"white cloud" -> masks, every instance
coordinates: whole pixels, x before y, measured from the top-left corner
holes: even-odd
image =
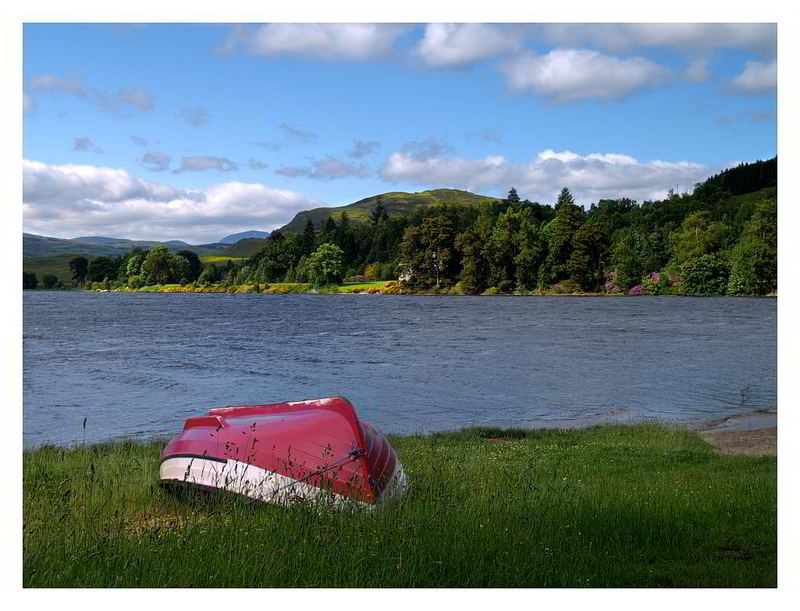
[[[666,77],[667,71],[662,67],[644,58],[619,58],[584,49],[557,49],[543,55],[524,53],[506,63],[503,67],[509,86],[516,91],[531,90],[557,102],[569,102],[588,98],[618,99],[645,87],[658,83]]]
[[[759,93],[768,90],[774,90],[777,86],[777,68],[776,59],[771,62],[765,63],[754,61],[747,61],[742,72],[733,79],[730,84],[731,90],[746,93]]]
[[[520,50],[523,44],[522,31],[518,27],[471,23],[469,24],[447,24],[435,23],[426,25],[425,34],[415,49],[415,54],[429,67],[454,67],[467,65],[489,58]]]
[[[23,196],[24,230],[38,234],[67,237],[81,235],[110,235],[157,240],[182,239],[192,243],[211,242],[231,233],[252,228],[268,231],[283,225],[298,211],[319,206],[319,202],[292,191],[272,188],[258,183],[225,182],[196,190],[181,189],[162,184],[148,182],[131,176],[126,170],[88,165],[49,165],[42,162],[23,160]]]
[[[361,61],[387,56],[391,53],[396,39],[406,30],[405,26],[382,24],[285,24],[267,24],[254,27],[250,26],[238,26],[231,31],[225,45],[225,50],[230,51],[240,47],[253,54],[268,55],[296,55],[325,60],[338,60]]]
[[[565,46],[578,46],[589,45],[616,51],[638,47],[669,47],[688,51],[719,48],[744,48],[774,55],[776,51],[777,28],[775,24],[762,23],[629,23],[627,24],[550,24],[542,26],[544,39],[555,44]]]
[[[528,162],[518,163],[499,155],[489,156],[482,159],[458,158],[437,158],[419,159],[401,151],[388,156],[380,170],[381,177],[388,182],[421,185],[428,187],[451,187],[477,191],[503,193],[513,186],[525,197],[543,203],[553,203],[560,189],[567,185],[579,202],[587,206],[603,198],[630,197],[640,201],[665,197],[669,189],[678,185],[681,191],[713,174],[713,169],[693,162],[640,161],[628,155],[616,153],[596,153],[581,155],[568,151],[545,150]]]
[[[358,165],[341,160],[329,155],[324,158],[313,161],[310,165],[304,166],[283,166],[274,171],[278,174],[289,177],[304,177],[315,180],[327,181],[350,177],[363,178],[368,176],[369,172],[365,164],[358,164]]]

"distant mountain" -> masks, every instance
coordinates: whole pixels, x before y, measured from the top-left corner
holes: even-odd
[[[219,243],[228,244],[234,244],[242,239],[251,238],[266,238],[269,234],[269,232],[254,230],[250,230],[229,235],[219,240]]]
[[[70,239],[55,238],[33,234],[23,233],[23,257],[49,256],[65,254],[70,254],[90,256],[116,256],[123,255],[138,247],[147,250],[158,244],[164,244],[170,251],[176,251],[184,249],[191,250],[199,254],[220,254],[230,245],[219,243],[193,245],[177,240],[172,240],[164,242],[93,236]]]
[[[71,238],[71,241],[75,241],[94,244],[105,244],[103,245],[126,243],[131,243],[133,240],[122,238],[116,238],[96,236],[86,236],[82,237]]]
[[[228,247],[222,254],[226,256],[235,257],[249,257],[255,254],[265,247],[268,241],[266,238],[245,238]]]
[[[337,207],[325,207],[299,212],[290,222],[278,231],[302,232],[309,217],[316,227],[320,228],[330,216],[337,218],[345,210],[351,220],[366,221],[379,196],[388,216],[409,216],[418,208],[442,204],[465,206],[475,206],[485,201],[491,202],[498,199],[461,190],[453,189],[436,189],[416,193],[396,192],[391,192],[369,197],[348,205]]]

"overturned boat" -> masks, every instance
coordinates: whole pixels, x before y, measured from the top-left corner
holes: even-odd
[[[162,483],[225,490],[270,503],[287,504],[299,501],[331,501],[335,504],[357,503],[374,506],[406,491],[408,487],[407,477],[392,447],[384,436],[358,417],[352,404],[346,398],[335,397],[323,399],[262,405],[213,408],[207,415],[186,420],[182,431],[175,436],[161,452],[160,477]]]

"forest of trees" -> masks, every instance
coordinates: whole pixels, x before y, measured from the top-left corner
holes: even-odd
[[[379,198],[366,223],[352,221],[345,212],[317,227],[309,220],[301,234],[273,233],[262,250],[245,261],[223,265],[202,264],[195,253],[186,250],[171,255],[164,246],[120,257],[75,258],[70,264],[76,284],[101,282],[108,287],[126,285],[132,288],[165,283],[228,284],[306,282],[321,285],[341,283],[345,277],[358,276],[368,280],[399,280],[412,290],[473,294],[549,292],[554,293],[595,292],[647,294],[730,295],[768,295],[777,291],[777,196],[738,197],[777,185],[777,158],[731,168],[695,186],[692,194],[671,194],[666,200],[638,203],[629,199],[600,200],[586,211],[576,204],[568,188],[563,188],[553,206],[522,200],[512,187],[505,198],[475,207],[444,205],[421,208],[408,217],[388,217]]]

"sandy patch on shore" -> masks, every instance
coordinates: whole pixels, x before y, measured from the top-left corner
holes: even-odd
[[[700,432],[702,437],[717,448],[720,452],[728,454],[769,455],[775,456],[777,452],[777,427],[770,427],[761,429],[734,431]]]

